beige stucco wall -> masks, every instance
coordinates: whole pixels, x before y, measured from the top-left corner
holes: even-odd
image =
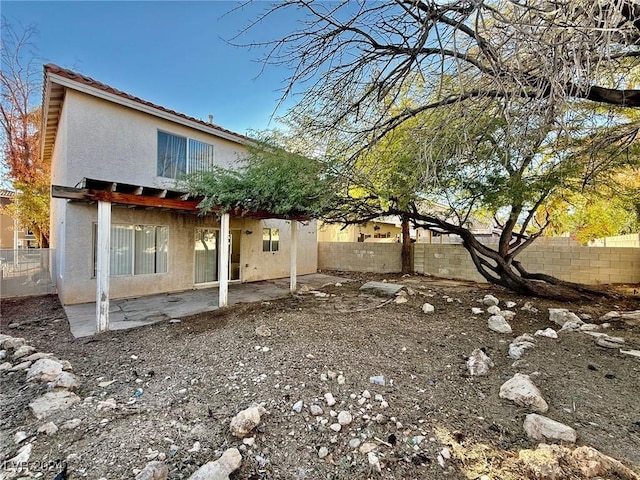
[[[214,144],[217,165],[228,166],[234,164],[242,154],[244,146],[225,139],[74,91],[67,90],[52,158],[52,184],[73,187],[86,178],[138,185],[171,188],[175,186],[174,180],[157,177],[157,134],[160,130]],[[216,218],[154,210],[132,209],[114,206],[112,210],[112,224],[133,224],[164,225],[169,227],[168,272],[162,274],[115,276],[110,279],[110,298],[120,298],[183,290],[194,288],[194,229],[205,227],[218,228],[219,224]],[[95,302],[96,282],[93,273],[93,246],[92,229],[97,220],[97,205],[52,198],[51,216],[52,236],[52,258],[59,295],[64,304]],[[231,218],[230,227],[241,231],[240,275],[243,282],[285,277],[289,276],[290,222],[281,220],[263,220]],[[299,226],[297,267],[299,275],[317,272],[317,228],[315,222]],[[280,228],[280,247],[278,252],[262,252],[262,227]]]
[[[214,216],[185,215],[177,213],[125,208],[114,206],[112,210],[112,224],[132,224],[163,225],[168,227],[168,273],[140,275],[112,276],[110,280],[110,298],[122,298],[185,290],[195,288],[194,281],[194,237],[196,228],[219,228],[218,219]],[[97,220],[97,206],[83,203],[68,203],[63,235],[65,256],[61,271],[64,281],[58,283],[59,296],[64,305],[96,301],[96,281],[93,275],[93,244],[92,229]],[[290,234],[290,222],[279,220],[261,220],[238,218],[231,218],[230,229],[241,231],[240,252],[240,280],[244,282],[289,276]],[[316,228],[315,223],[299,226],[298,241],[298,275],[314,273],[317,268]],[[278,252],[262,252],[262,231],[263,227],[280,228],[280,248]]]
[[[66,161],[66,171],[57,167],[54,183],[59,185],[74,186],[84,178],[89,178],[145,186],[170,188],[175,186],[175,180],[157,176],[157,131],[162,131],[195,139],[214,145],[216,164],[223,166],[229,166],[236,162],[245,147],[228,140],[194,129],[78,92],[68,89],[63,106],[66,113],[64,126],[61,122],[56,141],[56,147],[61,134],[67,136]],[[54,155],[54,164],[59,160]]]

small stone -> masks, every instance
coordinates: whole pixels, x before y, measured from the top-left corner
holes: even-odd
[[[623,338],[619,337],[611,337],[607,335],[597,337],[596,344],[601,347],[607,348],[616,349],[620,348],[621,346],[625,342]]]
[[[486,375],[494,364],[492,360],[487,356],[483,350],[478,348],[473,351],[471,355],[468,359],[466,363],[467,367],[469,371],[471,376],[477,376]]]
[[[375,394],[374,398],[376,402],[377,401],[381,401],[384,400],[383,396],[380,394]]]
[[[485,296],[482,301],[483,304],[488,307],[491,306],[497,306],[499,303],[499,301],[495,296],[491,295],[485,295]]]
[[[380,408],[385,409],[389,407],[389,405],[387,401],[386,400],[382,400],[380,404]]]
[[[78,427],[81,423],[81,419],[76,418],[65,422],[62,424],[60,428],[64,430],[72,430]]]
[[[321,459],[323,459],[328,456],[329,452],[328,448],[326,447],[320,447],[318,450],[318,457]]]
[[[293,405],[292,410],[296,412],[297,413],[301,413],[303,406],[303,400],[299,400]]]
[[[201,447],[201,445],[199,441],[195,441],[192,447],[187,451],[190,453],[196,453],[200,451]],[[255,438],[253,437],[249,437],[251,438],[247,438],[243,439],[243,443],[252,446],[254,441],[255,443]],[[253,442],[249,443],[250,440],[253,440]]]
[[[472,307],[471,310],[473,315],[479,315],[483,313],[484,312],[483,309],[476,307]]]
[[[3,371],[8,370],[12,368],[12,363],[8,362],[3,362],[5,363],[0,364],[0,371]]]
[[[575,313],[571,312],[567,309],[563,308],[549,308],[549,320],[563,327],[565,323],[570,321],[581,325],[584,323]]]
[[[23,442],[24,440],[28,438],[27,433],[23,431],[20,431],[16,432],[13,438],[15,444],[19,444]]]
[[[371,467],[376,469],[379,473],[381,471],[381,467],[379,461],[379,460],[375,452],[369,452],[367,455],[368,461]]]
[[[353,420],[353,418],[350,412],[342,410],[338,415],[338,423],[343,426],[345,426],[351,424]]]
[[[168,466],[164,462],[160,461],[152,461],[147,463],[143,469],[135,476],[135,480],[167,480],[169,472]]]
[[[313,404],[309,407],[310,412],[312,416],[318,416],[323,415],[324,411],[323,410],[319,405]]]
[[[576,430],[563,424],[538,414],[530,414],[526,416],[524,423],[524,429],[529,437],[541,441],[549,440],[564,441],[574,443],[576,442]]]
[[[508,355],[511,359],[518,360],[521,358],[525,350],[529,348],[534,348],[535,344],[531,342],[527,341],[516,342],[509,344],[509,350]]]
[[[513,308],[517,305],[516,302],[511,301],[507,301],[505,304],[506,307],[509,308]]]
[[[261,337],[269,337],[272,335],[271,331],[268,326],[264,325],[259,325],[255,330],[256,335],[260,336]]]
[[[241,411],[231,420],[230,427],[230,432],[235,436],[239,438],[247,437],[259,424],[261,420],[261,416],[265,414],[266,410],[261,406],[253,406]]]
[[[49,383],[48,385],[50,389],[63,389],[71,391],[77,391],[80,387],[80,382],[78,377],[70,372],[62,371],[56,378],[53,382]]]
[[[344,385],[346,380],[345,381],[345,377],[343,375],[339,375],[337,378],[337,383],[340,385]]]
[[[538,313],[538,309],[537,308],[533,306],[532,302],[525,302],[525,303],[521,309],[523,311],[527,311],[533,313]]]
[[[500,315],[492,315],[488,320],[488,328],[499,333],[511,333],[512,331],[511,326],[506,322],[505,318]]]
[[[30,381],[53,382],[63,370],[63,366],[60,362],[47,358],[43,358],[36,361],[28,370],[26,380]]]
[[[369,391],[368,390],[364,390],[362,393],[362,397],[366,399],[370,399],[371,397],[371,395]]]
[[[343,426],[338,423],[332,423],[329,428],[334,431],[337,432],[339,432]]]
[[[37,430],[38,433],[43,433],[47,435],[53,435],[57,433],[58,429],[58,427],[52,422],[47,422],[39,427]]]
[[[189,480],[228,480],[229,475],[241,466],[242,458],[239,450],[235,448],[230,448],[224,452],[222,456],[218,460],[207,463],[201,467],[189,477]],[[257,456],[255,460],[259,460]]]
[[[349,443],[350,448],[355,449],[357,449],[361,444],[361,443],[360,439],[356,438],[354,438],[350,440]]]
[[[589,331],[600,330],[600,325],[588,323],[582,324],[579,328],[580,331]]]
[[[444,459],[448,460],[451,459],[451,453],[449,449],[450,448],[444,447],[440,453]]]
[[[336,401],[332,393],[328,392],[324,394],[325,401],[330,408],[336,404]]]
[[[501,315],[508,321],[512,320],[515,317],[516,313],[512,311],[508,310],[503,310],[500,312],[500,316]]]
[[[30,442],[19,449],[16,455],[12,458],[7,461],[3,461],[4,465],[12,465],[10,464],[19,465],[24,465],[28,464],[31,453],[33,447]],[[5,469],[3,465],[3,471]],[[11,476],[7,478],[12,478]]]
[[[376,375],[378,376],[374,376],[370,377],[369,381],[373,384],[385,386],[386,384],[386,382],[384,376],[380,375]]]
[[[31,367],[33,362],[29,361],[24,361],[10,368],[9,371],[15,372],[20,371],[27,370]]]
[[[405,296],[396,296],[395,300],[394,298],[394,303],[399,304],[403,304],[408,302],[408,298]]]
[[[377,448],[377,444],[371,442],[367,442],[360,445],[359,449],[360,453],[364,454],[368,454],[368,453],[376,450]]]
[[[32,346],[28,345],[22,345],[16,349],[13,355],[13,359],[16,360],[27,356],[30,355],[36,351],[36,348]]]
[[[432,313],[435,311],[435,307],[432,305],[428,303],[424,303],[422,307],[422,309],[423,313],[427,314]]]
[[[55,391],[49,392],[31,402],[29,405],[31,412],[37,419],[42,419],[59,410],[66,409],[75,404],[80,403],[80,398],[73,393],[66,390],[59,390]]]
[[[556,331],[551,328],[547,328],[545,329],[536,331],[534,335],[537,336],[543,336],[549,338],[557,339],[558,337]]]
[[[489,313],[491,315],[496,315],[500,313],[501,311],[501,309],[496,305],[492,305],[487,308],[487,313]]]
[[[23,338],[9,337],[4,340],[4,341],[2,345],[2,348],[8,350],[16,350],[20,347],[24,345],[25,345],[25,339]]]
[[[171,318],[169,321],[170,324],[177,324],[181,323],[181,319],[177,318]]]
[[[583,324],[579,322],[571,321],[566,321],[562,327],[559,331],[559,332],[568,331],[579,331],[581,327]]]
[[[116,408],[117,406],[116,400],[114,398],[110,398],[108,399],[103,401],[99,401],[97,405],[96,404],[96,409],[97,411],[106,410],[112,410]]]

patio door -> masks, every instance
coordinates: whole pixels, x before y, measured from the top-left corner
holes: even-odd
[[[218,262],[219,240],[220,235],[219,230],[215,229],[197,228],[195,231],[194,280],[195,285],[210,283],[218,281]]]

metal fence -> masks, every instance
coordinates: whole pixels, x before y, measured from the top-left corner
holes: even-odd
[[[0,298],[42,295],[55,293],[55,286],[52,280],[50,264],[50,249],[0,249]]]

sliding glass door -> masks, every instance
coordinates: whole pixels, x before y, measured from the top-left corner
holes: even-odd
[[[194,284],[204,284],[218,281],[218,261],[219,239],[219,230],[213,229],[199,229],[195,230],[195,252],[194,261],[195,275]]]

